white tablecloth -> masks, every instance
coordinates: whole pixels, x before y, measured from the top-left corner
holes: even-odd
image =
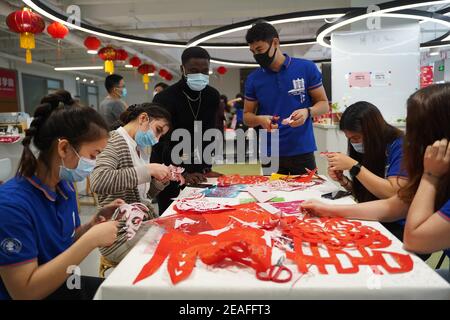
[[[338,274],[333,267],[327,268],[328,274],[320,274],[315,267],[311,267],[307,274],[301,275],[293,264],[290,267],[294,275],[291,282],[281,284],[256,280],[253,269],[248,268],[222,269],[207,267],[199,261],[188,279],[175,285],[171,283],[165,262],[155,274],[134,285],[132,283],[144,265],[152,257],[152,251],[148,252],[150,244],[155,244],[160,234],[156,228],[152,228],[146,234],[107,278],[98,290],[95,299],[230,299],[234,300],[239,299],[450,299],[450,285],[417,256],[413,255],[414,267],[411,272],[400,274],[389,274],[375,275],[369,267],[362,266],[357,274]],[[324,200],[319,196],[324,193],[336,190],[336,186],[328,182],[305,191],[283,192],[277,193],[288,201],[309,199],[314,198],[338,204],[345,204],[354,203],[350,197],[337,200]],[[407,253],[402,248],[402,243],[388,231],[379,222],[363,222],[379,230],[392,240],[392,245],[384,250],[402,253]],[[226,203],[235,204],[239,203],[239,199],[207,198]],[[247,192],[239,194],[239,198],[251,198]],[[163,215],[173,214],[173,210],[169,208]]]

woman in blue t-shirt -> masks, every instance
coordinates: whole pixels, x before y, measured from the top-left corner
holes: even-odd
[[[400,167],[402,156],[402,143],[403,135],[402,131],[387,123],[376,106],[368,102],[360,101],[349,106],[342,115],[339,126],[348,139],[348,155],[340,153],[333,153],[327,154],[329,164],[328,173],[333,180],[337,181],[346,189],[352,192],[357,202],[364,202],[379,199],[385,199],[395,195],[402,185],[406,184],[406,178]],[[343,173],[344,169],[349,171],[351,179],[347,178]]]
[[[76,196],[73,183],[85,179],[94,169],[96,156],[105,148],[108,138],[108,127],[100,115],[92,108],[60,103],[52,103],[48,101],[37,107],[31,124],[22,143],[24,147],[17,175],[0,187],[0,299],[92,298],[100,282],[97,278],[82,277],[77,267],[90,252],[98,247],[109,246],[115,241],[117,232],[117,222],[103,222],[109,219],[114,211],[123,201],[119,200],[103,209],[87,224],[80,226]],[[37,159],[30,148],[31,142],[38,152]]]
[[[315,200],[306,201],[302,207],[317,215],[324,216],[338,216],[349,218],[390,222],[406,218],[404,241],[405,249],[420,253],[429,253],[445,249],[450,247],[450,127],[450,83],[432,85],[422,89],[411,95],[407,102],[407,118],[404,155],[404,166],[409,178],[407,184],[399,190],[398,194],[388,199],[367,202],[354,205],[327,205]]]

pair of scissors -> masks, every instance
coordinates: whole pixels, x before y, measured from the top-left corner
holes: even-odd
[[[285,257],[284,255],[280,257],[276,264],[271,266],[267,271],[259,271],[256,275],[257,279],[264,281],[270,281],[278,283],[284,283],[289,282],[292,278],[292,272],[290,269],[283,265],[283,264]]]
[[[276,115],[273,115],[271,119],[271,130],[273,126],[277,126],[279,127],[278,123],[280,119],[280,116]],[[273,129],[275,129],[274,127]]]

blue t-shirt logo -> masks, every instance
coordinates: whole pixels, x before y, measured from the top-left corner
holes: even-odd
[[[6,238],[1,242],[0,246],[4,253],[9,254],[16,254],[20,252],[22,248],[22,244],[18,239],[14,238]]]
[[[297,95],[304,94],[305,92],[305,83],[303,78],[299,78],[292,80],[293,85],[293,89],[292,89],[287,92],[291,95]]]

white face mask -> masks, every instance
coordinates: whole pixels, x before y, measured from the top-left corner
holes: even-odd
[[[351,143],[351,144],[355,150],[356,152],[360,153],[364,153],[364,147],[363,143]]]

